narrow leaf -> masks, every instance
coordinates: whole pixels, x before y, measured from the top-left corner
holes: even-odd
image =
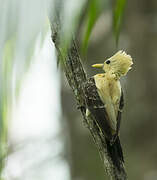
[[[119,37],[121,26],[124,13],[125,6],[126,4],[126,0],[116,0],[116,3],[115,8],[113,14],[113,29],[115,37],[116,42],[116,46],[118,43]]]
[[[90,36],[93,28],[96,22],[102,11],[105,7],[105,2],[107,1],[101,0],[91,0],[89,6],[87,16],[87,24],[85,32],[83,39],[82,46],[82,52],[85,53],[87,49]]]

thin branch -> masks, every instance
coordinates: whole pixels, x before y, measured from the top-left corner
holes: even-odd
[[[57,50],[58,56],[58,57],[62,59],[63,64],[63,68],[68,82],[73,92],[79,108],[82,114],[84,121],[85,126],[88,127],[89,130],[94,140],[94,142],[98,149],[106,171],[109,176],[112,180],[126,180],[127,176],[125,170],[124,165],[121,161],[120,168],[120,169],[117,168],[112,161],[112,160],[109,153],[108,154],[106,142],[104,137],[100,131],[91,114],[87,119],[86,114],[86,106],[85,99],[84,88],[83,84],[87,82],[87,77],[82,65],[81,60],[76,43],[73,39],[71,43],[71,49],[70,47],[66,56],[62,53],[62,51],[61,47],[59,43],[59,36],[61,27],[60,26],[58,22],[51,19],[52,40],[54,43]]]

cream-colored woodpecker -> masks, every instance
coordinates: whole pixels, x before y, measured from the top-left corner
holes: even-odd
[[[103,64],[95,64],[91,66],[97,68],[102,68],[105,72],[101,74],[97,74],[93,77],[89,78],[84,87],[86,99],[86,116],[92,115],[95,121],[103,135],[106,141],[108,147],[107,148],[110,154],[114,164],[118,167],[120,163],[120,161],[123,162],[123,155],[118,135],[119,133],[121,117],[121,113],[124,105],[123,94],[120,82],[121,77],[126,75],[131,68],[132,63],[133,64],[131,56],[127,54],[123,51],[119,51],[111,57],[106,59]]]

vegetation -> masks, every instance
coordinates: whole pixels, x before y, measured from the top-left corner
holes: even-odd
[[[128,174],[130,179],[150,179],[156,177],[155,157],[156,151],[156,108],[156,86],[154,82],[156,82],[156,53],[155,49],[156,45],[156,11],[157,3],[153,0],[140,2],[135,0],[132,1],[120,0],[111,1],[107,0],[87,0],[89,1],[80,0],[77,4],[73,1],[53,0],[49,1],[35,0],[29,4],[27,0],[15,0],[11,2],[9,0],[1,1],[0,14],[0,60],[1,64],[0,69],[0,161],[0,171],[1,179],[4,180],[2,176],[5,165],[5,160],[12,152],[12,148],[9,143],[8,134],[14,99],[18,98],[25,75],[30,68],[33,61],[33,55],[37,38],[40,32],[43,40],[48,29],[47,24],[47,14],[52,23],[56,20],[56,13],[59,18],[59,23],[62,27],[57,38],[60,43],[61,56],[59,58],[60,67],[64,68],[69,47],[74,43],[72,39],[77,39],[76,47],[81,55],[80,59],[82,60],[89,76],[98,73],[95,71],[91,71],[90,65],[111,55],[117,48],[127,50],[135,59],[135,67],[132,74],[129,75],[129,79],[122,82],[125,90],[127,87],[126,95],[127,99],[125,105],[122,123],[121,134]],[[65,146],[65,154],[70,165],[72,179],[104,179],[104,171],[96,149],[87,131],[80,123],[77,119],[81,117],[77,110],[77,106],[75,106],[69,89],[63,88],[62,91],[63,102],[64,122],[68,128],[71,147],[70,151],[66,152],[69,147]],[[53,34],[53,40],[55,40],[55,34]],[[69,101],[69,107],[65,102]]]

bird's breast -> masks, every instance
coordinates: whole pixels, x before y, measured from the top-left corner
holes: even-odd
[[[119,103],[121,95],[121,86],[119,81],[117,80],[115,81],[112,82],[112,80],[109,84],[109,88],[110,94],[113,104]]]
[[[106,75],[98,74],[100,75],[95,75],[94,77],[97,89],[98,89],[100,95],[103,100],[104,101],[110,97],[112,99],[112,103],[114,104],[120,99],[121,95],[121,86],[119,80],[115,80],[114,78],[110,77],[111,78],[104,76]]]
[[[105,76],[99,75],[95,75],[94,77],[96,85],[96,86],[98,90],[99,95],[105,106],[108,106],[107,110],[108,109],[112,109],[111,106],[112,106],[114,110],[115,116],[117,116],[121,94],[121,86],[119,80],[116,80],[112,77]]]

